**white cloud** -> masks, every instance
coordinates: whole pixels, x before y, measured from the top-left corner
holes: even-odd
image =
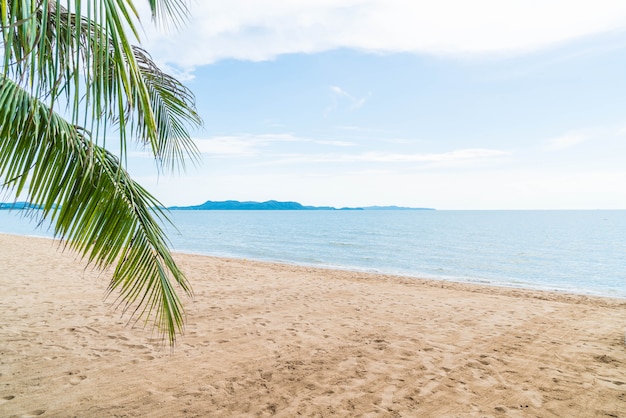
[[[208,1],[194,2],[191,6],[191,21],[178,33],[158,33],[150,24],[144,23],[149,41],[144,44],[157,60],[188,69],[228,58],[257,61],[270,59],[285,53],[312,53],[338,48],[351,48],[380,52],[411,52],[454,56],[481,53],[520,52],[533,50],[588,35],[617,30],[626,28],[626,2],[622,0],[548,0],[537,2],[522,0],[438,0],[266,0],[262,2],[251,0],[233,0],[226,2]],[[141,15],[146,16],[144,2],[140,2]]]
[[[606,147],[611,144],[623,144],[626,133],[626,126],[621,124],[617,125],[611,125],[599,126],[567,132],[559,136],[545,140],[545,144],[544,149],[548,151],[559,151],[575,147],[585,142],[592,141]],[[611,145],[611,149],[615,147]]]
[[[504,157],[511,154],[508,152],[499,150],[481,149],[464,149],[462,150],[457,150],[444,153],[416,154],[398,154],[376,153],[368,153],[361,156],[358,160],[378,162],[407,162],[426,163],[443,164],[482,160]]]
[[[354,142],[339,140],[324,140],[299,137],[290,133],[276,134],[247,134],[241,134],[216,136],[204,139],[193,139],[201,153],[213,157],[246,157],[259,155],[263,148],[282,143],[309,143],[343,148],[357,146]],[[147,152],[135,152],[131,155],[135,157],[153,157],[151,153]]]
[[[217,136],[206,139],[195,139],[194,141],[201,153],[213,156],[230,156],[252,156],[258,154],[260,148],[278,142],[296,142],[307,141],[290,134],[264,134],[260,135],[246,134],[241,135]]]
[[[208,154],[214,156],[247,156],[256,154],[257,143],[252,141],[246,140],[239,137],[231,137],[226,136],[207,139],[197,139],[195,142],[199,150],[203,154]]]
[[[337,86],[330,86],[331,91],[335,93],[337,97],[338,96],[347,98],[351,102],[350,109],[357,109],[363,106],[367,100],[367,96],[359,99],[353,96],[341,88]]]
[[[441,153],[416,153],[410,154],[375,152],[369,152],[358,154],[298,154],[284,155],[277,159],[264,161],[261,165],[295,164],[310,163],[377,163],[396,164],[400,163],[404,164],[408,163],[419,164],[430,167],[442,167],[465,166],[476,164],[483,164],[487,162],[492,162],[511,155],[511,153],[506,151],[485,149],[464,149]]]
[[[339,107],[339,103],[342,99],[348,101],[349,105],[348,110],[352,111],[361,108],[365,103],[369,97],[369,95],[360,99],[353,96],[343,89],[337,86],[329,86],[332,93],[332,102],[330,106],[326,108],[324,114],[326,116]]]
[[[585,134],[579,133],[570,133],[555,138],[549,139],[547,144],[546,149],[550,151],[558,151],[570,148],[591,138],[590,136]]]

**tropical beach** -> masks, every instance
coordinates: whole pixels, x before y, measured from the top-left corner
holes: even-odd
[[[3,0],[0,4],[0,211],[16,211],[39,226],[39,238],[17,218],[0,217],[0,417],[337,417],[626,417],[626,196],[626,119],[626,2],[502,2],[350,0],[289,2],[153,0],[22,2]]]
[[[186,329],[171,351],[149,323],[127,324],[127,317],[114,308],[115,294],[103,301],[110,275],[87,268],[76,255],[59,250],[59,243],[48,239],[0,234],[0,287],[0,417],[62,416],[100,417],[193,416],[338,416],[563,417],[618,417],[626,415],[626,300],[405,278],[384,275],[175,253],[175,257],[193,285],[194,299],[185,299]]]

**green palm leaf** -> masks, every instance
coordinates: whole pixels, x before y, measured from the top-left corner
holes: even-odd
[[[173,169],[184,166],[184,159],[198,155],[188,132],[189,126],[198,126],[202,123],[195,109],[193,94],[177,80],[159,70],[144,50],[131,44],[128,33],[136,37],[137,16],[131,0],[60,1],[38,0],[0,0],[0,15],[2,34],[0,50],[4,57],[0,82],[0,188],[12,189],[17,196],[24,192],[30,201],[43,206],[41,217],[52,221],[56,237],[65,240],[68,246],[87,257],[89,263],[103,269],[116,263],[109,291],[119,291],[119,301],[126,310],[131,309],[131,318],[152,318],[173,344],[177,333],[183,329],[183,308],[172,284],[171,278],[187,293],[191,293],[190,286],[172,258],[161,225],[168,220],[158,201],[129,177],[124,167],[127,141],[131,139],[147,146],[161,166]],[[170,0],[150,0],[154,18],[167,13],[180,20],[186,10],[183,2]],[[120,148],[116,156],[108,150],[107,141],[113,128]]]

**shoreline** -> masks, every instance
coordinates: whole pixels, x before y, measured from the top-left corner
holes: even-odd
[[[508,283],[495,283],[487,279],[470,279],[438,277],[427,277],[416,275],[397,273],[392,273],[376,270],[360,269],[355,266],[350,267],[326,265],[320,265],[292,262],[285,260],[276,260],[262,259],[223,255],[215,255],[198,252],[181,250],[182,251],[172,251],[173,256],[181,256],[204,257],[219,260],[228,260],[236,262],[256,262],[264,264],[275,264],[279,266],[309,268],[327,271],[337,271],[376,276],[393,277],[400,279],[414,280],[426,283],[433,282],[432,286],[437,287],[441,287],[441,282],[446,283],[452,283],[461,285],[476,286],[516,291],[544,292],[573,297],[579,296],[585,298],[596,298],[613,300],[618,304],[622,302],[626,303],[626,296],[610,296],[582,290],[578,292],[565,289],[545,288],[521,285],[515,285]],[[57,242],[61,242],[57,239],[49,236],[31,235],[25,235],[0,232],[0,236],[4,235],[9,236],[51,240]]]
[[[579,293],[556,289],[545,289],[492,283],[485,281],[485,283],[439,278],[428,278],[417,276],[362,270],[354,268],[335,266],[324,266],[300,264],[295,262],[265,260],[241,257],[219,256],[189,252],[173,252],[176,258],[196,257],[203,258],[217,262],[240,263],[256,267],[269,266],[279,269],[284,268],[301,270],[305,274],[319,269],[320,274],[329,275],[335,273],[353,275],[358,280],[392,282],[409,286],[424,286],[432,288],[464,291],[472,293],[489,294],[547,300],[560,300],[571,303],[583,303],[588,301],[606,306],[620,306],[626,308],[626,297],[608,296],[585,293]]]
[[[51,240],[0,234],[0,285],[3,289],[0,313],[0,416],[296,416],[466,416],[470,417],[539,416],[622,416],[626,411],[626,344],[626,300],[611,298],[413,278],[388,275],[176,253],[175,258],[186,273],[195,292],[194,299],[182,298],[187,312],[186,330],[171,353],[149,327],[126,326],[126,318],[113,309],[114,296],[102,302],[109,276],[88,268],[70,252],[62,253]]]
[[[515,216],[497,210],[495,215],[447,214],[443,211],[432,219],[412,215],[405,219],[402,211],[389,215],[362,218],[358,216],[322,217],[297,215],[283,216],[284,210],[267,216],[271,210],[253,216],[246,211],[222,211],[217,215],[210,211],[184,211],[171,217],[181,229],[172,228],[168,233],[174,252],[265,261],[337,269],[507,287],[564,292],[592,296],[626,298],[626,291],[622,283],[626,274],[623,262],[624,239],[615,231],[623,230],[625,217],[597,211],[584,211],[580,214],[537,215],[521,211]],[[11,223],[1,217],[5,230],[23,234],[32,231],[33,224]],[[366,227],[365,220],[376,221],[376,226]],[[245,221],[249,231],[236,226]],[[318,224],[321,230],[316,232],[309,226]],[[405,223],[413,226],[408,229],[397,228]],[[494,225],[511,225],[511,228],[495,228]],[[346,232],[339,226],[346,223]]]
[[[521,284],[517,285],[505,283],[496,283],[487,279],[462,279],[439,277],[427,277],[416,275],[397,273],[392,273],[376,270],[360,269],[356,267],[332,266],[298,263],[299,262],[279,261],[231,256],[224,256],[182,251],[178,251],[172,253],[181,256],[204,257],[219,260],[229,260],[233,262],[253,262],[263,264],[273,264],[277,266],[294,267],[300,267],[304,269],[318,269],[324,271],[331,271],[344,272],[367,275],[374,277],[394,278],[401,281],[405,281],[409,284],[414,281],[433,287],[450,288],[455,288],[455,286],[446,286],[446,284],[466,285],[471,288],[476,287],[480,288],[485,287],[505,290],[503,294],[511,291],[547,293],[575,298],[578,297],[584,298],[603,299],[613,300],[616,304],[626,304],[626,296],[610,296],[583,291],[577,292],[564,289],[531,287],[531,285],[526,286]]]

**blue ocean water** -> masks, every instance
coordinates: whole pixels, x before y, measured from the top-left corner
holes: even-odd
[[[168,230],[174,251],[395,274],[409,276],[517,287],[566,291],[576,293],[626,298],[626,211],[597,211],[175,211],[170,214],[178,230]],[[28,235],[47,235],[46,231],[33,231],[33,224],[12,213],[0,210],[0,231]]]

